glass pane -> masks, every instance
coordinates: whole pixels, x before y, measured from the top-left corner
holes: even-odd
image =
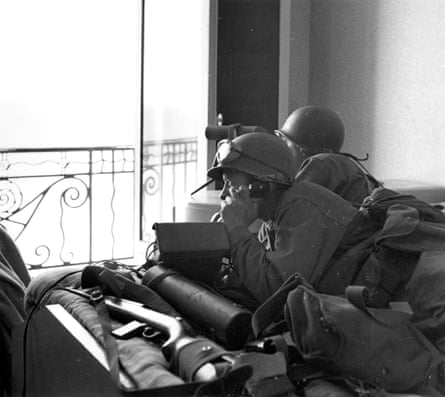
[[[113,259],[128,259],[133,257],[137,237],[134,212],[135,202],[136,160],[140,158],[135,152],[140,133],[142,0],[0,0],[0,198],[0,224],[6,227],[18,246],[27,264],[33,269]]]
[[[168,222],[175,221],[175,205],[205,179],[206,144],[204,131],[208,121],[209,40],[209,1],[159,0],[147,0],[145,4],[144,128],[143,141],[142,198],[142,217],[143,239],[147,241],[152,240],[152,224],[159,221]]]
[[[140,40],[141,0],[0,0],[0,131],[0,147],[34,147],[134,145],[139,133],[140,109]]]

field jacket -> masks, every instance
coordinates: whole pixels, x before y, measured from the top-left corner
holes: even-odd
[[[246,226],[233,229],[229,235],[231,250],[232,261],[244,283],[258,301],[262,302],[275,292],[288,277],[295,273],[299,273],[311,283],[315,281],[330,259],[343,237],[348,225],[358,212],[351,204],[332,192],[316,184],[305,182],[295,184],[284,193],[272,219],[263,224],[259,232],[259,238],[251,233]]]
[[[374,188],[378,187],[381,184],[371,175],[367,171],[357,160],[345,154],[337,153],[321,153],[308,157],[302,164],[297,174],[296,179],[297,182],[310,182],[318,184],[334,192],[357,207],[363,202],[364,198],[368,196]]]
[[[298,273],[319,291],[327,294],[342,295],[346,286],[351,284],[364,285],[371,289],[376,305],[383,306],[401,291],[411,275],[417,263],[420,253],[433,250],[445,250],[445,224],[421,221],[417,209],[404,205],[395,204],[388,209],[385,224],[380,225],[356,209],[348,202],[322,186],[307,182],[296,182],[282,197],[272,219],[263,223],[257,238],[246,227],[239,227],[232,230],[229,236],[233,263],[246,286],[258,301],[262,302],[273,294],[290,275]]]

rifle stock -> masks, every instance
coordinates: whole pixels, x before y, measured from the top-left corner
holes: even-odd
[[[187,334],[181,320],[162,313],[154,311],[145,307],[140,303],[111,296],[104,296],[105,304],[109,311],[111,316],[123,321],[132,320],[136,320],[151,326],[165,333],[168,337],[162,346],[163,354],[181,376],[193,381],[206,382],[218,379],[218,375],[222,370],[221,366],[233,366],[234,360],[230,354],[212,341],[205,338],[201,338],[193,337]],[[181,359],[190,355],[189,349],[196,349],[197,347],[200,351],[201,356],[196,366],[190,364],[187,368],[181,368]],[[202,361],[202,353],[208,351],[208,362]]]

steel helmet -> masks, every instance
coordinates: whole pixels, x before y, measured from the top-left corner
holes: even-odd
[[[328,150],[334,152],[339,152],[344,142],[344,125],[337,113],[327,108],[319,106],[304,106],[292,112],[288,117],[279,131],[300,147],[311,149],[319,149],[320,152]]]
[[[208,170],[207,174],[211,179],[221,180],[224,170],[232,169],[250,174],[260,181],[273,182],[286,185],[292,185],[297,169],[292,152],[280,138],[273,134],[260,132],[253,132],[239,136],[232,140],[224,140],[219,142],[213,166]]]

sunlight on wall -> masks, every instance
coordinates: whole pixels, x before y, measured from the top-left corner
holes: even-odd
[[[346,135],[344,150],[362,157],[369,153],[369,160],[364,164],[381,180],[400,179],[436,184],[445,186],[445,158],[443,154],[445,145],[445,114],[442,110],[445,98],[445,2],[441,0],[387,0],[365,1],[338,0],[334,1],[314,0],[311,4],[310,81],[309,102],[327,106],[339,112],[345,123]]]
[[[28,0],[13,1],[0,0],[0,125],[0,147],[29,147],[88,146],[134,144],[139,130],[140,72],[140,2],[124,0]]]
[[[378,159],[376,163],[377,174],[384,174],[390,178],[400,178],[406,175],[415,180],[445,184],[445,159],[444,155],[445,141],[445,115],[443,108],[445,100],[445,4],[442,0],[415,1],[394,0],[387,2],[381,1],[378,19],[379,23],[377,44],[378,54],[376,69],[375,146]]]

